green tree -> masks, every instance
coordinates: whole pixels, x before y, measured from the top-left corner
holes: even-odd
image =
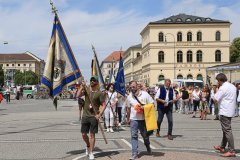
[[[18,70],[15,74],[15,82],[16,86],[18,84],[29,85],[33,85],[38,84],[38,79],[39,79],[36,73],[35,73],[31,71],[26,71],[22,72]]]
[[[4,83],[4,70],[2,69],[2,65],[0,65],[0,88]]]
[[[230,47],[230,62],[240,62],[240,37],[236,38],[235,38],[232,43]]]

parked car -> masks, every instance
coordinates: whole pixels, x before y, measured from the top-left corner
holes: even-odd
[[[25,97],[26,95],[26,98],[30,99],[34,97],[34,95],[35,85],[25,85],[27,86],[23,86],[23,96]]]

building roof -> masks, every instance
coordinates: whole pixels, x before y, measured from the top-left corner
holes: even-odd
[[[40,61],[42,60],[33,54],[29,52],[24,52],[26,53],[0,53],[0,62],[13,61],[37,61],[35,60]]]
[[[142,48],[142,44],[138,44],[136,45],[131,46],[128,48]]]
[[[213,19],[208,17],[201,17],[197,16],[189,15],[182,13],[180,14],[171,16],[167,18],[165,18],[161,20],[153,22],[148,23],[151,24],[200,24],[217,23],[230,23],[229,21]]]
[[[115,52],[113,52],[104,59],[103,62],[112,62],[114,58],[114,61],[118,61],[120,58],[120,52],[121,52],[121,56],[123,57],[125,52],[123,51],[113,51]]]

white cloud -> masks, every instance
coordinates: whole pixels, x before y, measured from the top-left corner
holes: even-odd
[[[183,13],[219,19],[228,20],[232,23],[231,30],[231,40],[240,34],[239,30],[240,22],[238,18],[240,14],[239,8],[240,2],[236,3],[235,5],[222,7],[219,8],[217,4],[215,4],[201,0],[184,0],[180,1],[168,0],[164,0],[163,3],[164,9],[159,11],[159,14],[153,16],[143,15],[142,11],[133,9],[131,10],[117,9],[112,7],[102,12],[92,13],[86,11],[78,10],[71,8],[72,2],[65,0],[59,0],[57,3],[59,16],[69,41],[83,74],[89,76],[90,72],[90,64],[93,53],[92,55],[91,45],[94,45],[99,56],[100,61],[113,51],[119,50],[122,45],[124,51],[131,46],[141,42],[140,31],[151,21],[156,21],[174,14]],[[34,0],[12,0],[10,1],[0,0],[0,15],[1,19],[0,38],[1,42],[5,40],[9,41],[9,45],[0,45],[1,52],[24,52],[28,50],[32,52],[44,60],[47,53],[48,45],[52,28],[53,16],[51,13],[51,7],[48,0],[44,1]],[[10,5],[14,5],[14,7],[10,7]]]

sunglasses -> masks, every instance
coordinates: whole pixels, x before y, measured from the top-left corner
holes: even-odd
[[[96,82],[98,81],[95,79],[90,79],[90,83],[91,81]]]

